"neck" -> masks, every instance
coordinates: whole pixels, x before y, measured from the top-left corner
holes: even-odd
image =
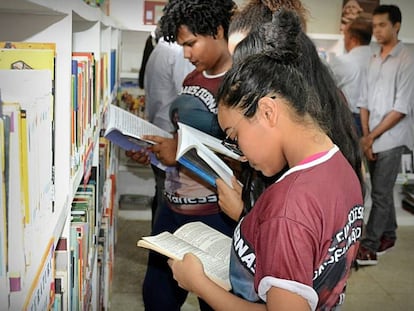
[[[285,149],[285,154],[288,161],[290,167],[296,166],[307,158],[318,153],[328,151],[334,146],[333,142],[325,132],[318,128],[303,127],[303,128],[294,130],[296,129],[291,128],[288,132],[290,134],[285,136],[292,142],[296,143],[286,144],[289,145],[288,149]]]
[[[232,58],[228,50],[227,46],[225,46],[225,49],[222,49],[222,52],[215,65],[211,68],[205,71],[210,75],[215,75],[220,74],[226,72],[231,68],[232,64]]]
[[[398,38],[394,38],[394,39],[387,43],[381,45],[381,55],[383,58],[387,56],[398,43]]]

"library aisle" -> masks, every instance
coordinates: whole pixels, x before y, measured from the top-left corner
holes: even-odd
[[[357,311],[361,310],[368,311],[399,311],[414,310],[414,214],[405,213],[398,229],[398,239],[394,249],[380,257],[378,265],[370,267],[361,267],[357,270],[352,271],[347,290],[346,303],[341,311]],[[141,286],[146,267],[147,251],[136,246],[136,242],[141,236],[149,234],[150,229],[149,195],[148,199],[147,214],[140,212],[139,217],[134,217],[132,213],[119,213],[117,220],[117,240],[115,250],[115,254],[111,300],[111,310],[134,311],[144,310],[141,295]],[[198,310],[198,303],[194,296],[190,295],[181,311],[193,311]]]

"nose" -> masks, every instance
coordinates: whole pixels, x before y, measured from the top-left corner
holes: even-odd
[[[184,46],[183,49],[184,58],[189,59],[191,59],[191,48],[187,46]]]

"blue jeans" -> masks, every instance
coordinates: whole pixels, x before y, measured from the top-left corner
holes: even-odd
[[[151,164],[151,168],[152,168],[154,174],[155,184],[155,193],[151,206],[152,213],[151,224],[153,226],[156,216],[157,208],[160,203],[163,199],[163,195],[165,187],[165,181],[166,175],[165,171],[161,169],[156,166]]]
[[[377,161],[368,161],[368,167],[370,175],[371,185],[371,193],[372,205],[366,229],[365,236],[361,243],[364,247],[372,251],[377,251],[380,245],[382,237],[395,240],[397,227],[396,214],[394,202],[394,187],[400,167],[402,154],[408,149],[404,146],[400,146],[386,151],[377,153]]]
[[[173,278],[171,270],[167,263],[167,258],[155,252],[150,251],[149,254],[147,269],[143,285],[143,299],[146,311],[178,311],[184,303],[188,295],[187,291],[179,287],[177,282]],[[204,216],[194,216],[178,214],[170,209],[164,199],[159,204],[153,227],[152,234],[157,234],[166,231],[173,232],[181,226],[189,222],[200,221],[218,230],[231,237],[237,223],[222,213]],[[201,311],[213,310],[205,302],[199,299],[200,307]]]

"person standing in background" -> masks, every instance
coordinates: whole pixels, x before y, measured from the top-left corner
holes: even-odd
[[[145,96],[145,118],[150,122],[168,132],[174,132],[174,127],[169,116],[169,112],[171,103],[180,93],[182,84],[184,79],[195,67],[184,57],[183,48],[176,43],[165,42],[162,37],[157,39],[157,43],[148,59],[146,66],[144,82]],[[152,211],[152,223],[154,222],[156,211],[160,200],[163,200],[163,196],[165,179],[165,171],[161,168],[155,165],[151,164],[155,179],[155,195],[153,199],[151,207]]]
[[[174,132],[174,127],[169,117],[170,104],[179,94],[185,77],[195,68],[188,60],[184,58],[183,48],[174,42],[166,42],[162,37],[157,40],[157,43],[148,60],[146,67],[144,82],[145,96],[145,118],[152,123],[168,132]]]
[[[345,49],[347,53],[333,58],[329,63],[331,69],[334,75],[337,85],[342,91],[347,100],[349,107],[353,114],[358,134],[358,137],[362,135],[360,116],[359,109],[357,106],[358,101],[361,95],[361,86],[365,84],[368,64],[372,54],[370,45],[372,34],[372,21],[367,19],[357,18],[348,24],[344,29],[344,41]]]
[[[144,82],[146,65],[151,54],[156,44],[155,32],[151,32],[151,33],[146,39],[142,57],[141,64],[138,76],[138,86],[142,89],[144,89]]]
[[[370,61],[368,69],[367,81],[363,94],[359,103],[363,136],[360,141],[367,161],[370,176],[372,205],[366,229],[365,237],[362,241],[357,258],[358,265],[377,265],[377,256],[392,248],[395,244],[397,224],[393,193],[401,161],[401,155],[408,149],[412,150],[414,145],[413,123],[414,77],[414,57],[407,47],[398,39],[402,18],[400,9],[394,5],[380,5],[373,11],[373,34],[379,44]]]

